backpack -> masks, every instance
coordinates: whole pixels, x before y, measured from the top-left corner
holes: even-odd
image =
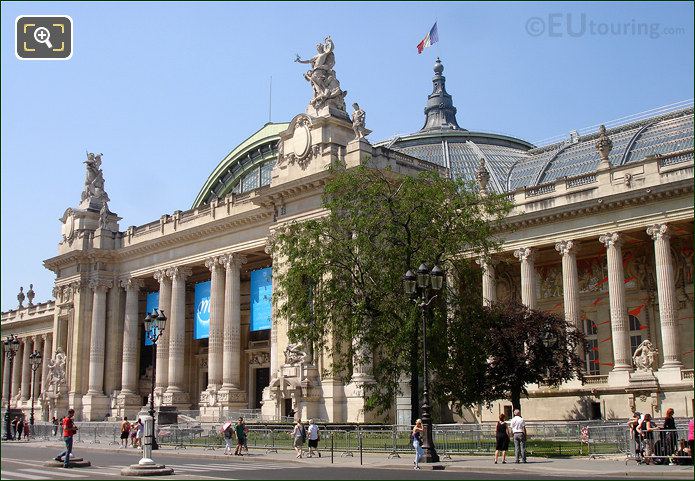
[[[306,441],[306,430],[302,424],[301,429],[301,439],[302,443],[305,443]]]

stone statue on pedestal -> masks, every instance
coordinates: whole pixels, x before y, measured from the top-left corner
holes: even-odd
[[[101,169],[101,158],[103,154],[96,154],[87,152],[87,159],[84,163],[86,164],[86,175],[84,188],[81,197],[81,201],[90,200],[94,200],[100,203],[104,203],[110,200],[105,190],[105,182],[103,177],[103,173]]]
[[[366,113],[357,103],[353,103],[352,123],[355,134],[355,139],[358,140],[364,138],[372,132],[365,127],[366,120]]]
[[[326,106],[331,106],[336,108],[341,111],[346,112],[344,99],[348,92],[340,90],[340,84],[333,69],[335,64],[334,45],[329,35],[325,40],[323,44],[317,44],[317,55],[307,60],[302,60],[298,53],[294,62],[310,64],[312,68],[304,74],[305,79],[310,82],[314,92],[310,105],[318,110]]]
[[[650,340],[644,340],[636,349],[633,355],[633,363],[637,371],[648,372],[653,370],[653,368],[658,350],[654,348]]]

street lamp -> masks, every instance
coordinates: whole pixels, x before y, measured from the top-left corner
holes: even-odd
[[[13,363],[14,358],[19,348],[20,342],[15,334],[9,336],[3,341],[4,349],[7,360],[9,363],[9,379],[5,382],[8,382],[9,386],[6,411],[5,412],[5,440],[12,440],[13,438],[11,431],[10,420],[10,413],[12,393]]]
[[[423,338],[423,373],[424,377],[423,400],[421,417],[425,432],[422,448],[424,452],[425,462],[432,463],[440,462],[436,450],[432,434],[431,408],[429,398],[427,347],[427,315],[429,304],[438,296],[435,294],[431,295],[431,291],[438,291],[442,289],[444,275],[441,269],[436,265],[432,270],[424,263],[419,266],[416,275],[409,269],[403,278],[405,291],[414,301],[421,311]]]
[[[155,308],[152,313],[147,315],[144,320],[144,324],[145,334],[152,343],[152,374],[149,415],[152,417],[154,424],[154,396],[156,373],[156,351],[157,343],[165,329],[167,320],[163,310],[159,310]],[[158,449],[154,427],[153,423],[152,445],[152,449]]]
[[[42,354],[37,350],[35,350],[30,354],[29,359],[32,373],[31,396],[31,401],[30,420],[31,432],[33,436],[34,430],[34,413],[35,391],[35,384],[36,372],[40,366],[42,361]]]

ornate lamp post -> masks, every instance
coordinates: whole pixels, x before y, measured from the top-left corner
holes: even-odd
[[[32,372],[31,391],[31,402],[30,419],[31,433],[34,434],[34,413],[35,391],[35,381],[36,373],[37,369],[41,366],[42,360],[42,355],[38,350],[34,350],[29,357]]]
[[[424,451],[425,462],[432,463],[440,462],[436,450],[432,434],[432,423],[429,396],[429,383],[427,352],[427,316],[429,304],[438,296],[430,292],[442,290],[444,273],[437,265],[430,271],[429,267],[424,263],[418,268],[416,276],[410,269],[403,277],[405,293],[410,295],[421,311],[423,338],[423,375],[424,379],[423,402],[421,409],[421,417],[425,433],[422,447]]]
[[[9,363],[9,388],[6,411],[5,412],[5,440],[12,440],[13,438],[11,431],[10,420],[10,413],[12,393],[12,385],[13,363],[14,358],[19,348],[20,343],[16,335],[10,335],[3,341],[4,349],[7,360]]]
[[[542,337],[542,341],[543,345],[547,348],[554,349],[558,343],[558,339],[550,329],[543,333]],[[546,378],[549,379],[550,377],[550,368],[548,368],[546,372]]]
[[[154,423],[154,396],[156,373],[156,351],[157,343],[165,329],[167,320],[163,310],[153,309],[152,313],[147,315],[144,320],[144,324],[145,334],[152,343],[152,376],[149,414],[152,418]],[[152,449],[158,449],[158,445],[156,441],[155,431],[153,425],[152,444]]]

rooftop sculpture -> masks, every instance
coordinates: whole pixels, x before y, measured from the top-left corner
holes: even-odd
[[[325,38],[324,43],[317,44],[317,54],[309,60],[303,60],[297,53],[295,62],[307,64],[311,64],[311,69],[304,74],[304,78],[311,83],[313,94],[310,104],[314,109],[319,110],[326,106],[333,107],[343,112],[346,111],[345,103],[344,99],[348,92],[340,89],[340,84],[333,69],[335,63],[334,44],[330,36]]]

